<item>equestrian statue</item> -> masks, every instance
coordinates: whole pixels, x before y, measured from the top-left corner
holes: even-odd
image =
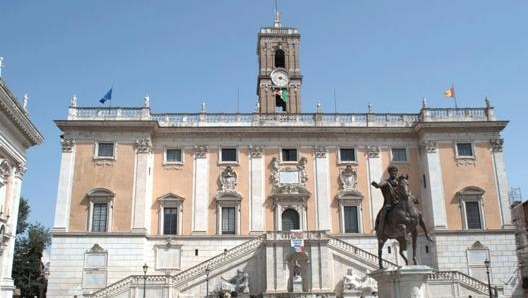
[[[383,206],[378,213],[375,223],[375,229],[378,242],[378,248],[379,268],[383,268],[382,261],[382,250],[385,243],[388,239],[396,239],[400,245],[399,253],[408,266],[408,260],[404,253],[407,249],[407,241],[409,234],[411,235],[413,254],[413,261],[415,265],[417,264],[416,257],[416,251],[417,227],[420,226],[423,230],[428,241],[433,241],[428,233],[420,211],[416,207],[417,201],[411,193],[409,189],[408,176],[404,175],[398,176],[398,169],[394,166],[388,167],[389,178],[379,183],[373,181],[371,185],[381,190],[384,200]]]

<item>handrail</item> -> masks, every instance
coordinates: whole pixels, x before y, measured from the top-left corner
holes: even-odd
[[[463,273],[458,271],[438,271],[427,276],[429,281],[449,281],[451,282],[456,281],[482,293],[482,294],[486,294],[488,291],[488,285],[481,281]]]
[[[379,258],[378,256],[370,252],[353,245],[349,243],[332,236],[328,236],[330,240],[329,245],[346,252],[352,254],[365,262],[369,263],[376,267],[378,266],[378,262]],[[398,266],[397,264],[387,260],[383,259],[382,260],[384,267],[394,266]]]
[[[198,264],[183,271],[171,277],[176,285],[183,283],[191,278],[196,277],[200,275],[204,275],[206,270],[212,270],[221,266],[228,263],[227,261],[232,259],[237,258],[259,247],[263,242],[266,238],[266,233],[251,240],[245,242],[229,250],[203,262]]]
[[[110,285],[91,294],[87,297],[94,298],[99,298],[108,297],[108,295],[121,291],[121,290],[130,288],[130,285],[140,285],[144,283],[148,283],[150,285],[156,284],[157,285],[162,285],[169,284],[170,280],[169,280],[167,275],[131,275]]]

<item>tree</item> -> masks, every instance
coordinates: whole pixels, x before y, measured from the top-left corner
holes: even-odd
[[[39,223],[33,224],[28,222],[30,207],[27,201],[23,198],[20,198],[19,215],[17,226],[17,234],[16,239],[12,274],[16,287],[20,289],[22,297],[42,297],[47,287],[47,278],[44,274],[44,266],[41,260],[44,250],[51,244],[51,234],[50,230]]]
[[[28,202],[25,198],[21,197],[19,203],[18,218],[16,232],[17,236],[18,235],[24,232],[28,226],[29,224],[28,219],[31,209]]]

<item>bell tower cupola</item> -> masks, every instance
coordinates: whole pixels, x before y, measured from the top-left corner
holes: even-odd
[[[297,28],[283,27],[281,23],[279,11],[276,8],[274,22],[272,27],[262,27],[258,35],[257,52],[259,64],[259,73],[257,81],[257,93],[259,100],[259,113],[301,113],[301,90],[302,76],[300,70],[299,57],[300,34]]]

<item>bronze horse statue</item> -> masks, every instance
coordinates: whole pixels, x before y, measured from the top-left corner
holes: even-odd
[[[383,268],[382,261],[382,250],[385,243],[388,239],[396,239],[400,245],[399,253],[408,266],[408,258],[403,254],[407,249],[407,243],[408,235],[411,235],[413,254],[413,261],[415,265],[417,264],[416,257],[416,251],[417,227],[420,226],[425,233],[427,240],[433,241],[428,233],[420,212],[416,206],[416,201],[409,189],[408,176],[398,176],[398,185],[395,189],[399,195],[399,202],[392,207],[387,213],[383,230],[379,229],[380,213],[376,216],[376,234],[378,241],[378,248],[379,268]]]

